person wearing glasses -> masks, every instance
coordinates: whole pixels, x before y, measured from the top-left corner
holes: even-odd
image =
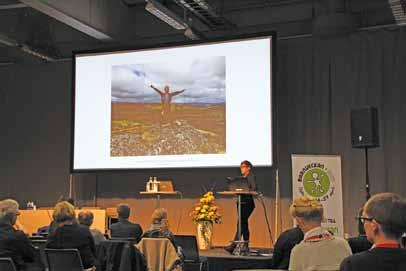
[[[23,231],[15,229],[17,218],[19,214],[19,204],[14,200],[10,199],[6,199],[0,202],[0,257],[8,257],[12,259],[18,270],[25,270],[26,264],[28,262],[35,262],[35,249],[31,242]]]
[[[363,223],[360,218],[361,216],[362,218],[363,208],[358,209],[358,216],[356,217],[358,226],[358,236],[352,237],[347,240],[351,248],[353,254],[365,251],[371,248],[372,244],[367,238],[363,224]]]
[[[289,270],[293,271],[316,270],[338,270],[341,262],[344,259],[351,254],[351,250],[346,240],[342,238],[334,236],[331,232],[320,226],[323,218],[323,205],[317,200],[313,198],[303,196],[295,199],[290,207],[290,213],[304,234],[304,240],[293,248],[290,257]]]
[[[397,271],[406,270],[406,250],[400,247],[401,237],[406,231],[406,200],[399,195],[394,193],[381,193],[373,196],[365,203],[362,215],[360,219],[363,224],[368,240],[373,243],[372,249],[347,257],[341,264],[340,271],[365,270],[371,271],[380,270],[386,270]]]
[[[237,229],[234,237],[234,241],[240,241],[242,236],[245,242],[241,252],[244,254],[248,254],[249,249],[248,244],[250,236],[249,225],[249,218],[255,208],[254,200],[252,195],[241,195],[241,236],[238,236],[238,220],[237,223]],[[255,179],[255,176],[252,171],[254,166],[247,160],[245,160],[240,163],[240,168],[241,176],[248,182],[248,186],[250,191],[257,191],[257,187]],[[236,243],[232,241],[229,245],[224,248],[227,252],[232,253],[236,247]]]

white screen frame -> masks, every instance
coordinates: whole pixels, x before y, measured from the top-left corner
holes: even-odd
[[[155,48],[145,48],[122,51],[86,52],[79,52],[74,54],[74,81],[72,137],[71,168],[71,172],[123,170],[134,170],[156,168],[199,168],[222,167],[231,167],[239,164],[240,160],[250,160],[256,166],[272,166],[273,160],[273,131],[272,127],[273,121],[272,107],[274,88],[274,75],[275,35],[267,33],[267,35],[244,38],[186,45],[171,46]],[[260,87],[269,89],[268,95],[265,100],[267,101],[269,108],[268,116],[265,116],[266,121],[265,130],[268,130],[269,138],[260,138],[260,141],[264,141],[269,148],[268,156],[259,160],[255,158],[255,154],[251,149],[253,142],[251,137],[246,144],[233,143],[233,138],[229,138],[230,125],[235,128],[241,124],[227,121],[227,144],[231,144],[238,145],[241,151],[241,154],[228,153],[229,158],[224,162],[224,159],[215,154],[178,156],[172,163],[167,161],[168,156],[140,157],[128,160],[128,157],[113,157],[117,164],[113,165],[105,162],[100,163],[98,166],[94,166],[90,163],[83,163],[83,161],[93,161],[96,157],[105,156],[107,154],[99,151],[107,148],[93,148],[92,157],[77,151],[96,139],[90,137],[86,140],[79,140],[77,132],[79,127],[85,123],[100,121],[100,124],[106,131],[110,129],[109,123],[102,119],[98,120],[94,118],[94,114],[84,114],[82,113],[93,109],[91,104],[81,105],[81,99],[86,98],[86,93],[78,95],[77,89],[83,87],[81,84],[86,85],[90,80],[79,83],[75,80],[85,71],[77,65],[81,61],[86,58],[92,58],[96,56],[117,57],[117,54],[122,54],[119,64],[127,63],[128,54],[135,52],[147,53],[143,56],[147,58],[149,53],[157,53],[169,52],[181,48],[185,50],[193,50],[201,46],[211,46],[215,48],[222,44],[251,42],[254,40],[266,40],[269,45],[269,68],[265,72],[269,77],[269,81],[259,82],[255,82],[254,86],[250,84],[239,86],[240,89],[255,89],[257,83]],[[227,96],[226,114],[232,114],[237,116],[233,120],[243,119],[247,112],[239,112],[238,108],[246,108],[248,103],[253,103],[253,107],[258,106],[255,102],[248,99],[237,101],[232,101],[232,97]],[[251,126],[255,125],[260,126],[265,123],[257,124],[263,120],[254,114],[248,112],[245,126],[243,130],[249,132]],[[103,99],[103,96],[97,97],[93,96],[89,97],[110,109],[111,104],[111,100]],[[109,79],[108,74],[102,75],[98,73],[98,83],[106,83]],[[210,162],[199,164],[195,164],[192,162],[203,157]],[[245,63],[253,60],[252,55],[248,54],[244,57]],[[233,82],[229,77],[227,87],[233,88]],[[81,165],[78,165],[78,154],[82,156]],[[105,60],[104,58],[100,58],[102,64]],[[82,117],[87,115],[90,120]],[[112,111],[106,111],[108,116]],[[103,144],[96,144],[97,147]],[[250,71],[255,71],[254,67]],[[266,86],[260,84],[270,84]],[[78,115],[83,116],[78,119]]]

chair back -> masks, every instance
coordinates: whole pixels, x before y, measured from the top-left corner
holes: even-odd
[[[39,239],[35,240],[36,239],[32,240],[31,241],[34,247],[36,247],[38,250],[38,255],[40,259],[42,265],[43,264],[47,269],[48,267],[47,262],[44,250],[46,246],[46,242],[48,242],[44,239]]]
[[[36,247],[42,251],[44,250],[46,245],[47,241],[46,239],[33,239],[35,240],[31,240],[31,243]]]
[[[0,258],[0,270],[3,271],[17,271],[17,269],[14,263],[11,258]]]
[[[148,270],[161,271],[169,271],[174,269],[181,261],[177,253],[176,249],[168,238],[142,238],[140,242],[136,246],[144,255],[148,266]]]
[[[133,242],[122,240],[116,240],[110,240],[102,241],[99,246],[96,253],[99,264],[100,270],[107,271],[117,271],[130,270],[145,271],[147,270],[146,263],[144,257],[140,251],[134,246]]]
[[[82,261],[78,249],[51,249],[45,248],[44,250],[46,258],[48,265],[49,271],[83,271],[84,269]]]

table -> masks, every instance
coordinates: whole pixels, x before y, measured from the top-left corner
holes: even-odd
[[[53,209],[44,208],[46,209],[28,210],[19,210],[20,214],[18,218],[18,221],[31,236],[36,233],[38,228],[49,225],[53,219],[52,217]],[[97,229],[104,233],[106,232],[106,209],[88,208],[83,208],[81,209],[75,209],[76,215],[82,211],[87,210],[92,212],[94,216],[94,220],[91,229]]]
[[[154,192],[140,191],[142,192],[138,192],[142,195],[149,195],[156,196],[157,198],[156,204],[156,208],[160,208],[160,199],[161,195],[175,195],[182,194],[178,191],[170,191],[172,192],[166,191],[167,192],[163,191]]]

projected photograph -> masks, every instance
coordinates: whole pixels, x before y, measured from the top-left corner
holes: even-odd
[[[226,118],[225,114],[226,98],[225,92],[226,70],[226,56],[213,56],[211,57],[198,57],[188,60],[182,60],[171,62],[138,63],[112,66],[111,71],[111,136],[110,153],[111,157],[126,156],[146,156],[200,154],[224,154],[226,150]]]

